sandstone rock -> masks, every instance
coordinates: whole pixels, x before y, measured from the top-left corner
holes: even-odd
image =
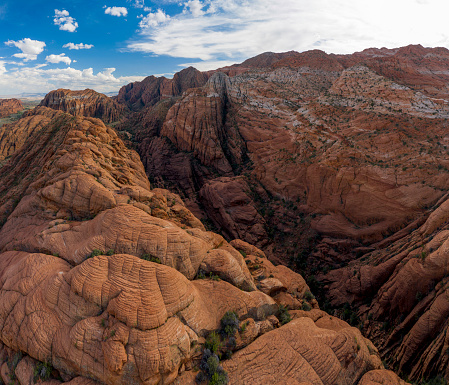
[[[75,91],[64,89],[58,89],[47,94],[46,96],[40,104],[40,106],[48,107],[57,110],[63,111],[75,116],[82,116],[99,118],[106,123],[111,123],[119,120],[124,116],[126,109],[121,105],[117,103],[105,95],[89,89],[81,91]]]
[[[55,112],[47,111],[44,113],[34,114],[26,113],[24,118],[13,124],[10,124],[0,127],[0,160],[2,160],[13,155],[16,151],[20,149],[27,139],[31,136],[40,131],[42,127],[46,126],[57,113]]]
[[[357,329],[348,327],[337,332],[329,329],[322,329],[315,325],[313,321],[307,318],[299,318],[285,325],[258,338],[254,343],[234,354],[230,360],[224,362],[224,367],[228,372],[231,384],[265,384],[269,383],[284,384],[308,382],[313,384],[324,383],[353,383],[367,370],[381,368],[379,357],[371,354],[360,333]],[[262,361],[264,370],[260,370]]]
[[[373,370],[366,373],[361,379],[359,383],[361,385],[372,385],[383,384],[394,385],[394,384],[403,385],[407,383],[400,379],[394,372],[386,370]]]
[[[18,112],[24,109],[21,101],[17,99],[0,99],[0,118],[8,117],[10,115]]]
[[[252,200],[247,194],[250,190],[248,184],[241,178],[226,178],[225,177],[215,179],[205,184],[199,192],[202,201],[205,207],[209,217],[213,221],[217,228],[221,229],[225,235],[232,239],[238,238],[259,246],[266,244],[267,236],[264,226],[264,220],[257,211]]]
[[[149,76],[141,82],[135,82],[121,88],[117,97],[118,102],[127,105],[134,110],[138,110],[146,106],[152,106],[164,98],[176,96],[180,95],[188,89],[203,86],[208,79],[208,75],[199,71],[192,67],[189,67],[175,74],[172,80],[164,77],[157,78],[153,76]]]

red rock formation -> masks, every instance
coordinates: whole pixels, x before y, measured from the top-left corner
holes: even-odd
[[[21,101],[17,99],[0,99],[0,118],[8,117],[10,115],[18,112],[24,109]]]
[[[175,74],[172,80],[164,77],[158,77],[150,76],[139,82],[135,82],[121,88],[117,97],[117,101],[130,107],[132,110],[137,111],[146,106],[152,106],[163,99],[180,95],[188,89],[202,86],[207,82],[208,75],[199,71],[192,67],[189,67]]]
[[[25,385],[31,379],[56,385],[61,377],[69,385],[92,385],[95,381],[108,384],[155,384],[186,383],[195,376],[205,337],[211,330],[218,329],[223,315],[231,309],[248,329],[234,332],[237,343],[229,349],[239,350],[232,359],[224,363],[232,383],[257,384],[275,376],[281,364],[297,370],[284,372],[283,381],[313,381],[329,379],[354,385],[361,376],[373,369],[381,370],[382,364],[375,348],[355,328],[319,310],[303,278],[285,267],[271,265],[262,251],[242,241],[226,242],[221,236],[207,231],[185,206],[179,196],[166,190],[151,189],[138,155],[125,147],[114,131],[98,119],[75,116],[39,106],[12,129],[18,141],[29,133],[26,141],[14,152],[0,172],[0,214],[3,218],[0,234],[0,345],[1,377]],[[304,308],[292,313],[295,320],[280,328],[278,303]],[[269,359],[276,348],[281,353],[275,362]],[[250,358],[258,351],[258,366]],[[210,274],[210,279],[193,279],[205,274]],[[263,373],[258,369],[261,365],[267,368]],[[254,380],[245,383],[245,376]]]
[[[384,356],[401,371],[410,373],[413,379],[432,377],[437,373],[449,378],[447,367],[448,359],[446,352],[448,348],[447,333],[447,321],[449,317],[449,307],[447,287],[448,281],[448,215],[449,202],[446,195],[437,205],[428,210],[424,219],[412,226],[406,231],[376,245],[376,250],[351,263],[347,268],[332,271],[327,274],[325,278],[329,285],[328,289],[333,303],[337,305],[348,302],[360,308],[359,313],[364,322],[365,332],[378,343]]]
[[[445,166],[443,141],[449,107],[422,93],[378,74],[370,69],[374,64],[357,64],[345,70],[342,64],[346,58],[315,51],[299,54],[289,53],[283,58],[271,61],[273,68],[255,69],[231,78],[215,73],[203,88],[189,91],[155,122],[150,110],[140,124],[147,128],[136,133],[140,153],[149,175],[187,195],[190,203],[204,185],[216,177],[250,174],[250,189],[261,192],[263,203],[249,202],[249,206],[265,207],[265,212],[278,209],[278,203],[266,201],[272,197],[284,199],[287,205],[306,214],[313,213],[312,227],[321,234],[370,241],[374,241],[403,226],[422,212],[422,208],[438,199],[447,185],[440,177],[439,170]],[[223,226],[223,220],[213,214],[227,211],[226,204],[219,210],[217,200],[210,201],[207,194],[200,194],[200,202],[216,225]],[[295,212],[290,210],[284,225],[278,221],[267,225],[288,228],[294,227]],[[353,61],[380,60],[376,55],[354,55]],[[249,223],[238,235],[250,234],[254,223]],[[235,234],[232,221],[228,221],[226,235]],[[429,165],[425,171],[416,167],[416,161]],[[397,61],[405,55],[399,50]],[[259,229],[266,223],[260,220]],[[298,233],[305,227],[299,224]],[[247,240],[254,241],[253,234]]]
[[[126,111],[124,107],[105,95],[99,93],[93,90],[88,89],[81,91],[73,91],[65,89],[58,89],[47,94],[43,101],[39,105],[69,113],[75,116],[82,116],[100,118],[106,123],[112,123],[121,119],[124,115]]]
[[[367,333],[380,344],[382,353],[415,379],[440,373],[447,377],[446,328],[447,318],[444,237],[437,232],[447,227],[446,208],[443,202],[449,187],[446,173],[449,168],[447,157],[447,119],[449,115],[449,51],[443,48],[430,49],[419,46],[410,46],[397,49],[370,49],[351,55],[328,55],[320,51],[274,55],[267,54],[253,60],[251,65],[233,66],[223,70],[231,76],[215,72],[203,87],[189,90],[178,99],[148,112],[135,127],[138,147],[148,174],[160,185],[172,187],[185,196],[188,206],[203,213],[230,239],[238,237],[264,247],[267,254],[314,273],[321,273],[323,262],[334,269],[361,254],[368,253],[345,269],[330,273],[325,277],[333,304],[342,306],[347,302],[361,307],[359,315],[364,320]],[[281,290],[276,300],[298,307],[299,298],[282,298],[283,286],[273,277],[259,286],[267,292]],[[373,375],[366,382],[385,381]],[[387,337],[388,325],[396,329]],[[431,241],[432,236],[443,245]]]

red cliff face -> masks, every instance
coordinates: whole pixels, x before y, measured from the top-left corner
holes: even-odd
[[[112,123],[121,119],[126,114],[126,108],[105,95],[99,93],[93,90],[88,89],[81,91],[75,91],[63,89],[58,89],[47,94],[43,101],[39,105],[62,111],[72,114],[74,116],[82,116],[100,118],[106,123]]]
[[[446,324],[449,317],[446,307],[444,246],[447,223],[444,204],[449,187],[448,172],[449,50],[409,46],[396,49],[370,49],[351,55],[328,55],[318,50],[302,53],[264,54],[243,64],[224,68],[222,73],[213,73],[205,85],[187,91],[177,100],[154,101],[154,105],[134,122],[135,138],[147,172],[155,183],[175,189],[185,196],[188,206],[208,219],[230,239],[238,237],[257,244],[271,256],[305,270],[328,283],[329,298],[335,306],[354,304],[370,336],[381,345],[386,358],[390,358],[415,379],[446,373]],[[319,275],[325,265],[333,270],[351,261],[355,260],[346,268]],[[371,251],[360,259],[355,257]]]
[[[20,111],[24,109],[21,101],[17,99],[0,99],[0,118],[3,118]]]
[[[139,150],[149,173],[155,178],[159,177],[186,193],[190,198],[217,175],[229,177],[245,174],[252,190],[264,190],[259,206],[269,212],[280,209],[278,198],[284,201],[292,215],[286,215],[287,223],[272,223],[291,230],[296,210],[312,215],[311,226],[320,234],[359,240],[374,241],[402,226],[421,213],[424,207],[439,198],[446,187],[438,172],[445,165],[443,141],[445,137],[445,119],[449,111],[447,104],[378,73],[371,68],[373,64],[361,64],[365,59],[374,60],[372,56],[359,54],[350,59],[360,63],[344,69],[343,58],[316,51],[275,58],[269,68],[255,68],[233,78],[216,72],[204,87],[191,90],[158,118],[157,129],[150,113],[139,123],[147,127],[146,137],[142,130],[136,134],[140,141]],[[417,167],[416,159],[424,164],[433,159],[425,170]],[[405,54],[399,49],[400,55],[395,60],[401,61]],[[217,218],[214,222],[218,225],[224,221]],[[267,197],[275,198],[271,203],[266,201]]]
[[[394,373],[384,370],[376,348],[357,329],[321,310],[303,278],[286,267],[273,265],[261,250],[241,240],[226,241],[222,236],[205,230],[201,222],[188,210],[179,196],[166,190],[151,187],[138,154],[127,148],[112,128],[95,118],[73,115],[40,106],[9,128],[16,133],[8,142],[19,141],[0,173],[0,335],[1,378],[4,383],[13,380],[25,385],[31,381],[85,385],[103,384],[194,384],[199,368],[208,373],[201,362],[207,339],[213,330],[222,329],[223,342],[214,346],[231,383],[253,385],[269,383],[288,384],[318,381],[322,383],[369,384],[374,381],[404,384]],[[230,182],[246,188],[243,181],[236,179]],[[233,323],[224,329],[224,315]],[[248,212],[247,221],[258,214]],[[215,187],[216,195],[222,196],[221,190]],[[280,353],[273,358],[273,350]]]
[[[162,77],[149,76],[140,82],[135,82],[121,88],[117,98],[118,102],[126,105],[136,112],[146,106],[150,107],[163,99],[178,96],[188,89],[203,86],[208,79],[208,75],[199,71],[192,67],[189,67],[175,74],[172,80]]]

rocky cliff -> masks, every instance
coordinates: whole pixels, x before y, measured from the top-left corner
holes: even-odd
[[[231,384],[300,383],[370,384],[373,379],[403,383],[396,375],[384,369],[374,345],[346,323],[321,311],[303,278],[284,266],[274,266],[261,250],[241,240],[227,241],[219,235],[205,230],[201,222],[188,210],[179,196],[168,191],[151,187],[137,153],[126,148],[115,132],[98,119],[72,115],[40,106],[11,128],[15,133],[8,142],[20,141],[0,172],[0,341],[1,377],[5,383],[67,383],[73,385],[101,383],[112,384],[188,384],[201,374],[205,378],[228,377]]]
[[[46,96],[40,104],[40,106],[48,107],[57,110],[63,111],[75,116],[83,116],[99,118],[106,123],[112,123],[121,119],[125,114],[127,110],[124,106],[119,104],[105,95],[89,89],[79,91],[75,91],[64,89],[58,89],[47,94]]]
[[[23,105],[21,101],[17,99],[0,99],[0,118],[8,117],[10,115],[18,112],[24,109]]]
[[[136,115],[127,128],[132,134],[148,176],[156,185],[172,189],[182,195],[188,207],[229,239],[240,238],[261,247],[274,260],[282,261],[312,277],[309,282],[339,309],[336,313],[356,324],[359,316],[366,323],[365,330],[381,346],[384,357],[397,363],[397,368],[417,379],[446,373],[445,342],[447,315],[444,302],[445,273],[443,251],[438,252],[440,262],[424,263],[440,245],[426,246],[439,233],[434,229],[424,237],[419,227],[434,216],[440,217],[439,228],[445,228],[448,219],[442,214],[448,188],[447,120],[449,112],[449,50],[442,48],[425,48],[419,45],[393,49],[369,49],[350,55],[330,55],[318,50],[301,53],[265,54],[241,64],[210,72],[206,84],[186,91],[176,99],[158,96],[144,114]],[[328,286],[320,286],[316,278]]]
[[[208,75],[199,71],[192,67],[189,67],[175,74],[172,80],[162,77],[149,76],[140,82],[135,82],[121,88],[117,97],[118,102],[126,105],[135,111],[141,110],[143,107],[152,106],[163,99],[178,96],[188,89],[203,86],[208,79]]]
[[[372,242],[402,227],[423,213],[423,209],[441,197],[448,186],[439,171],[446,168],[444,141],[448,108],[447,102],[436,99],[427,92],[409,87],[406,75],[401,82],[375,71],[376,63],[383,61],[384,57],[358,54],[349,58],[326,54],[320,51],[282,55],[266,68],[257,67],[232,77],[216,72],[203,87],[187,91],[180,100],[154,106],[155,114],[150,110],[133,124],[138,149],[149,176],[162,180],[169,186],[186,195],[192,209],[197,210],[195,203],[206,208],[207,215],[225,232],[262,245],[270,241],[265,234],[252,232],[254,220],[238,233],[230,229],[234,225],[224,225],[223,210],[209,210],[214,205],[207,199],[210,195],[200,191],[219,177],[243,177],[248,185],[240,190],[257,212],[279,209],[279,200],[290,208],[289,213],[297,219],[299,211],[311,221],[311,227],[323,235]],[[284,224],[275,221],[270,226],[304,230],[290,221]],[[438,72],[434,63],[423,62],[421,72]],[[266,227],[266,221],[258,219],[259,228]],[[402,60],[403,50],[399,50],[397,60]]]

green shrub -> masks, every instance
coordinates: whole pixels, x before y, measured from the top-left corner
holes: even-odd
[[[200,362],[199,367],[201,371],[198,373],[195,379],[197,383],[201,383],[207,380],[209,385],[226,385],[228,382],[228,378],[227,374],[224,370],[220,365],[219,357],[210,350],[206,348],[203,352],[203,355]]]
[[[161,262],[160,258],[157,257],[147,253],[142,255],[141,259],[152,262],[159,264],[161,264]]]
[[[218,353],[222,345],[222,343],[220,339],[220,336],[214,331],[210,333],[209,334],[204,344],[205,349],[209,349],[210,351],[214,353]]]
[[[206,276],[205,272],[201,269],[199,269],[197,275],[197,279],[205,279],[206,277]]]
[[[220,334],[225,338],[234,335],[238,329],[239,325],[239,321],[237,313],[234,311],[227,311],[220,321]]]
[[[281,323],[281,325],[283,325],[291,321],[291,316],[289,312],[288,311],[287,307],[280,305],[279,308],[279,319]]]
[[[114,254],[114,250],[110,249],[105,253],[105,255],[110,256],[112,256]]]
[[[228,384],[228,377],[225,371],[222,368],[222,370],[215,372],[212,376],[209,382],[209,385],[224,385]]]
[[[313,300],[311,299],[315,299],[315,296],[309,291],[311,290],[306,290],[304,294],[304,298],[308,301]]]
[[[39,379],[43,381],[48,381],[51,376],[53,369],[52,365],[48,363],[44,362],[38,362],[35,367],[34,370],[34,382],[37,382]]]
[[[301,309],[305,311],[309,311],[313,308],[306,302],[303,302],[302,305]]]
[[[87,258],[92,258],[96,256],[103,255],[104,255],[104,252],[98,249],[93,249],[91,253]]]
[[[244,333],[245,332],[248,325],[248,321],[244,323],[243,323],[241,327],[240,328],[240,332]]]

